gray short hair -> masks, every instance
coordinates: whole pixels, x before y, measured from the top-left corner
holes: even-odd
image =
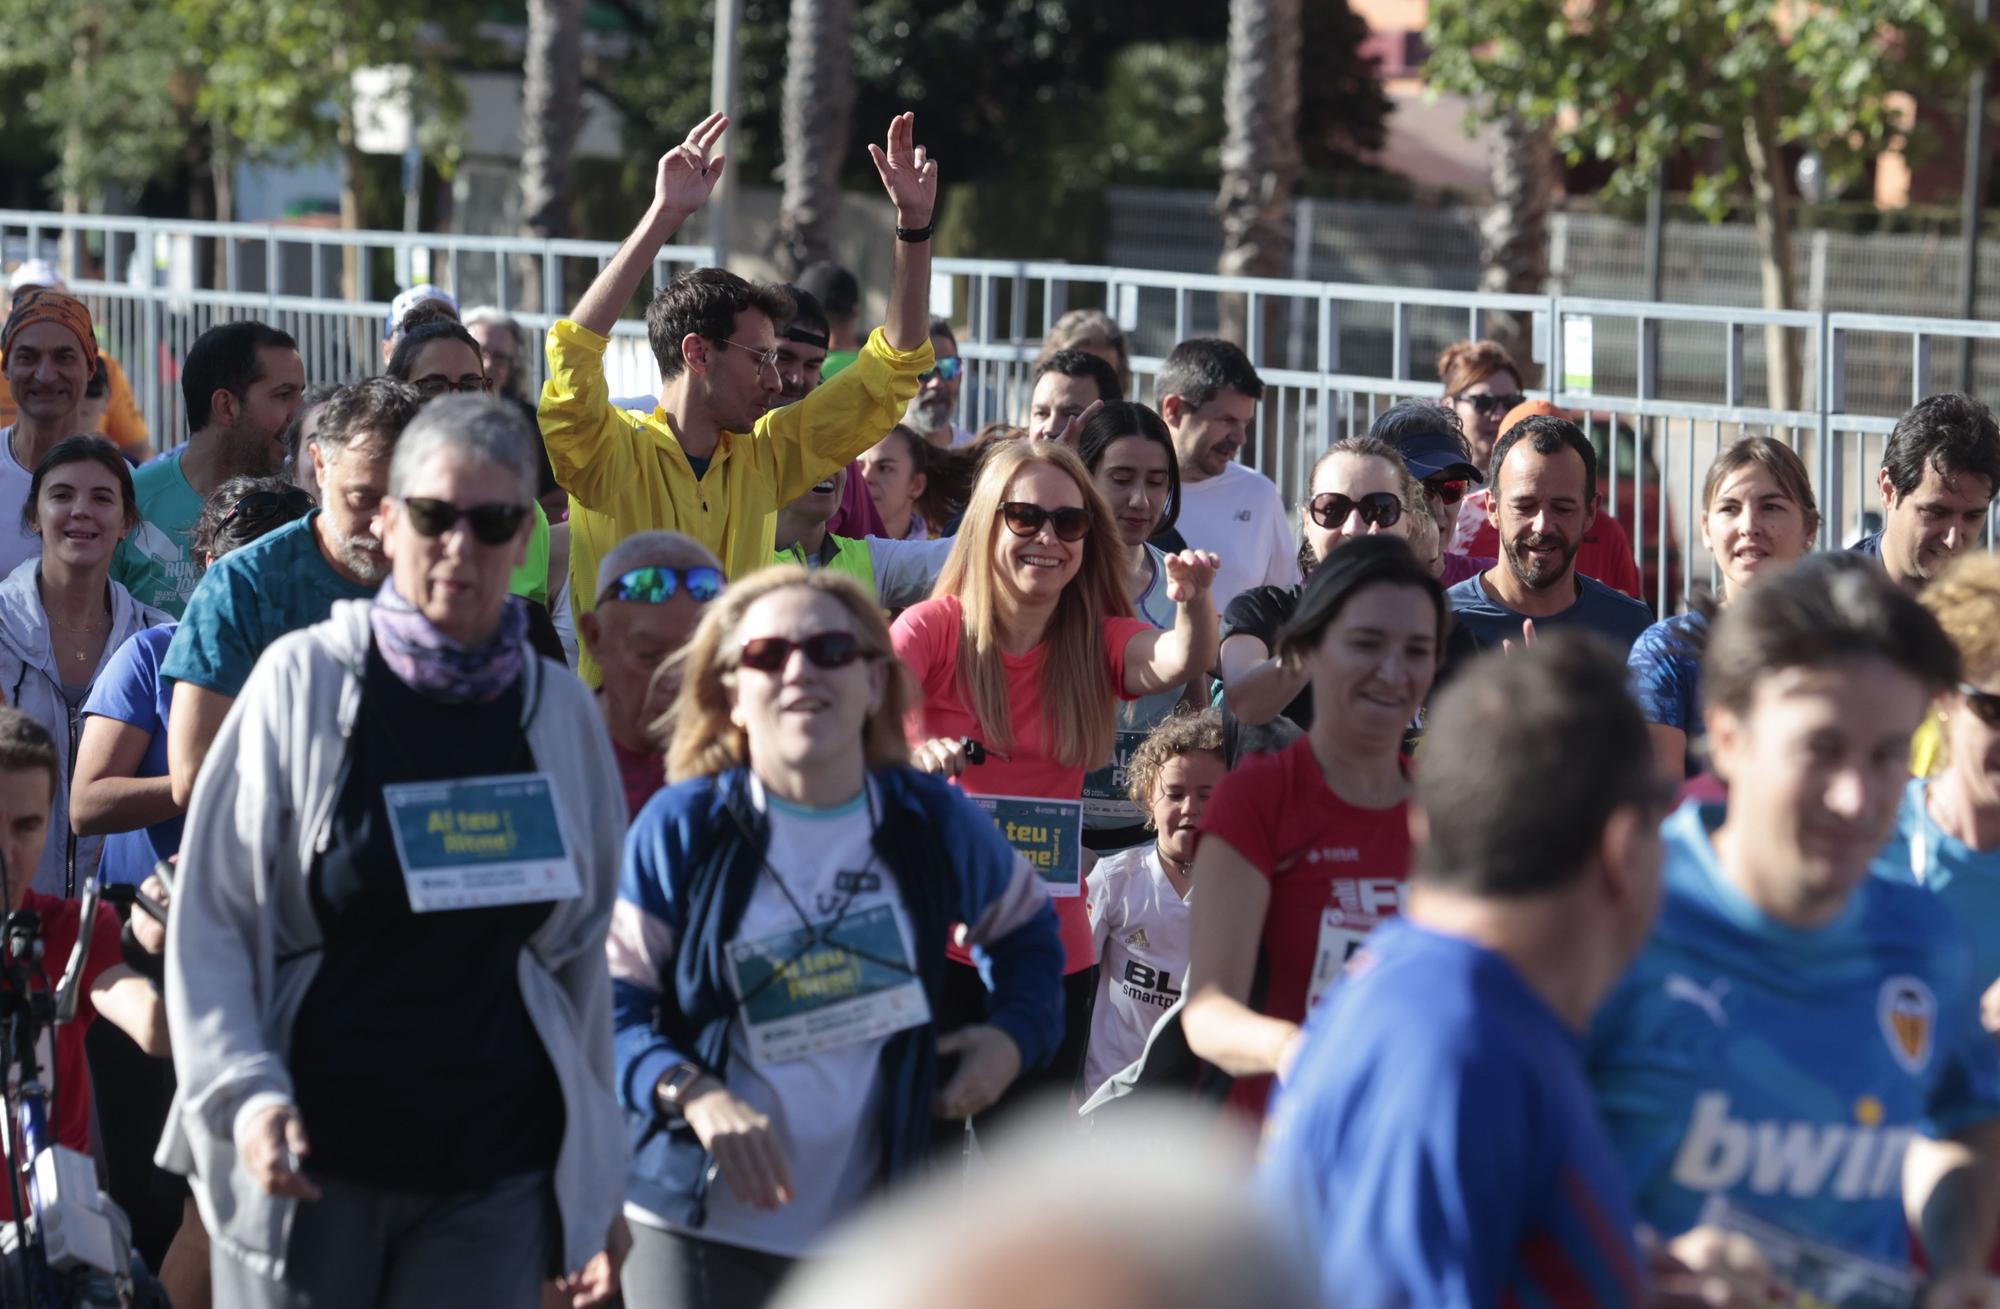
[[[519,322],[503,310],[495,306],[481,305],[471,309],[464,314],[461,321],[466,328],[484,325],[502,325],[512,335],[517,349],[526,345],[526,336]]]
[[[681,533],[667,530],[656,530],[634,534],[619,542],[602,559],[597,573],[595,596],[600,600],[616,579],[635,569],[650,567],[690,568],[705,566],[721,569],[723,565],[711,550],[696,539]]]
[[[464,460],[487,463],[511,473],[521,482],[521,503],[534,502],[539,481],[534,437],[518,407],[490,395],[451,394],[430,401],[411,420],[396,445],[389,476],[389,495],[401,498],[408,483],[434,456],[448,455]]]

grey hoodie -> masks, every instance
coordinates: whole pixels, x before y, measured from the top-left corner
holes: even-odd
[[[294,1101],[287,1057],[292,1026],[319,964],[322,939],[309,891],[308,869],[327,839],[340,769],[359,703],[369,631],[367,601],[342,601],[327,621],[280,638],[259,660],[206,757],[189,806],[168,933],[166,997],[178,1085],[156,1162],[188,1177],[213,1243],[263,1276],[280,1278],[296,1200],[268,1196],[239,1165],[236,1128],[266,1106]],[[627,1151],[622,1116],[612,1088],[612,1027],[605,943],[621,864],[625,817],[619,773],[599,712],[585,687],[561,663],[530,657],[525,668],[523,725],[539,769],[548,775],[584,893],[559,902],[520,954],[518,977],[523,1001],[557,1075],[566,1115],[553,1177],[567,1271],[577,1270],[602,1247],[621,1202]],[[482,760],[467,760],[468,776],[478,773]]]
[[[55,740],[60,775],[42,858],[31,879],[34,889],[59,898],[73,897],[76,885],[96,871],[102,836],[78,837],[71,830],[68,809],[76,746],[82,725],[81,701],[72,709],[62,693],[61,670],[56,669],[48,619],[41,602],[38,584],[40,557],[23,562],[0,583],[0,693],[7,705],[20,709],[41,724]],[[92,685],[116,650],[135,632],[173,619],[163,612],[137,603],[121,584],[110,581],[111,625],[97,665],[88,672]],[[65,876],[73,867],[74,880]]]

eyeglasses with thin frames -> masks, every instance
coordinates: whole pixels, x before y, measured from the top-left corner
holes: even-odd
[[[780,356],[780,351],[777,347],[764,351],[722,337],[717,343],[721,345],[734,348],[751,354],[757,358],[757,367],[759,374],[768,369],[777,376]]]

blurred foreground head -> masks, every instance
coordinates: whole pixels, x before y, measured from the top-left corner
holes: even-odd
[[[1314,1309],[1316,1302],[1302,1254],[1273,1235],[1286,1225],[1272,1222],[1249,1192],[1250,1142],[1220,1125],[1214,1113],[1162,1104],[1081,1135],[1075,1115],[1063,1109],[1026,1122],[963,1177],[954,1166],[865,1215],[788,1285],[774,1309],[929,1309],[947,1303],[955,1309],[1153,1309]]]

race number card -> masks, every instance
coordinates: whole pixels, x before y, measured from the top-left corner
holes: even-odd
[[[1130,763],[1149,732],[1120,730],[1116,734],[1114,754],[1111,763],[1086,775],[1082,791],[1084,815],[1091,819],[1110,819],[1128,823],[1142,822],[1145,816],[1128,796]]]
[[[742,1007],[739,1013],[755,1061],[765,1064],[798,1058],[878,1038],[929,1022],[931,1015],[923,987],[914,974],[912,956],[893,908],[880,904],[837,921],[729,944],[728,959]]]
[[[1052,898],[1079,897],[1082,893],[1082,845],[1083,805],[1081,801],[971,794],[969,798],[988,812],[1007,840],[1042,877]]]
[[[567,848],[546,773],[527,774],[384,786],[383,793],[412,911],[420,913],[572,899],[582,894],[579,877]]]
[[[1353,925],[1341,909],[1329,907],[1323,911],[1319,930],[1313,967],[1309,981],[1307,1003],[1308,1010],[1316,1006],[1326,990],[1339,979],[1347,963],[1364,944],[1373,924]]]

